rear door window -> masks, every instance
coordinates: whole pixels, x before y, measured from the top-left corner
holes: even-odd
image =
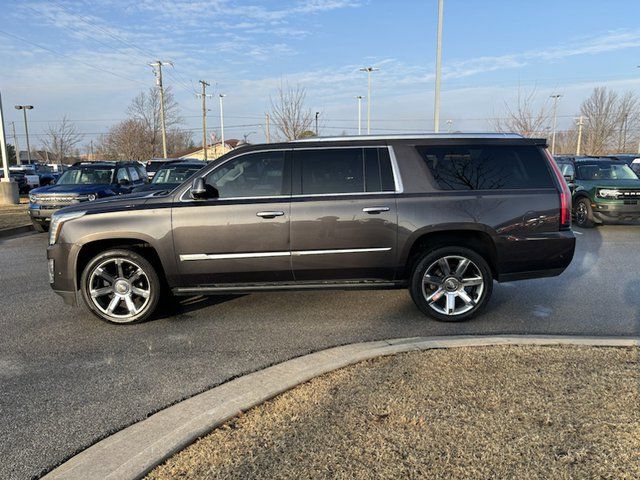
[[[444,190],[480,190],[515,189],[554,188],[553,180],[545,159],[540,150],[534,146],[503,146],[433,146],[422,146],[416,147],[426,163],[438,186]]]
[[[294,152],[296,167],[300,180],[299,193],[303,195],[379,192],[391,192],[395,189],[388,151],[386,148],[330,148],[320,149],[298,150]]]

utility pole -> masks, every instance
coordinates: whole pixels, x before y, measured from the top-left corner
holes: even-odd
[[[360,95],[355,97],[357,99],[358,111],[358,135],[362,135],[362,123],[361,119],[362,115],[362,111],[361,106],[363,97]]]
[[[578,135],[576,151],[576,156],[580,155],[581,146],[582,134],[583,124],[584,124],[583,120],[583,116],[580,116],[577,123],[578,125]]]
[[[555,155],[555,142],[556,138],[557,120],[557,107],[558,99],[563,95],[556,94],[549,97],[553,99],[554,104],[553,105],[553,118],[552,141],[552,147],[551,151],[552,155]]]
[[[224,123],[224,111],[223,98],[227,95],[223,94],[219,94],[220,112],[221,137],[221,141],[222,151],[223,155],[225,152],[225,144]]]
[[[270,116],[267,112],[265,122],[266,120],[266,143],[270,143]]]
[[[18,166],[21,165],[20,154],[20,150],[18,140],[15,129],[15,122],[11,121],[14,144],[16,155],[16,163]]]
[[[439,133],[440,113],[440,87],[441,81],[442,59],[442,41],[443,19],[444,0],[438,0],[438,14],[437,37],[436,60],[435,88],[434,109],[434,132]]]
[[[162,66],[173,66],[172,62],[165,62],[157,60],[149,64],[153,68],[154,74],[156,77],[156,84],[159,90],[160,94],[160,102],[161,124],[162,133],[163,153],[163,158],[167,159],[167,150],[166,127],[165,111],[164,98],[164,91],[162,77]]]
[[[315,114],[315,130],[316,138],[318,135],[318,117],[320,113],[316,111]]]
[[[380,70],[373,67],[364,67],[359,70],[368,73],[368,85],[367,108],[367,134],[370,134],[371,118],[371,105],[372,101],[371,96],[371,76],[372,72]]]
[[[28,127],[27,116],[27,110],[30,110],[34,108],[32,105],[15,105],[15,109],[23,111],[24,122],[26,138],[28,163],[31,164],[31,152],[30,147]]]
[[[90,143],[90,161],[94,161],[94,153],[93,144],[93,140],[91,140]]]
[[[207,113],[206,104],[206,100],[207,96],[206,91],[206,87],[211,85],[203,80],[199,80],[202,86],[202,92],[200,95],[202,99],[202,118],[203,138],[202,136],[203,144],[203,157],[204,161],[208,160],[207,136],[206,117],[206,111]]]

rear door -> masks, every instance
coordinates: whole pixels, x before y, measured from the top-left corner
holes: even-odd
[[[388,146],[367,148],[359,147],[298,149],[293,150],[293,193],[291,207],[291,262],[296,281],[349,280],[369,279],[382,280],[393,280],[395,266],[397,239],[397,220],[394,178]]]

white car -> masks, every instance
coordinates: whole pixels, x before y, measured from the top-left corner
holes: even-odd
[[[19,173],[23,173],[27,182],[29,189],[36,188],[40,186],[40,179],[34,167],[30,165],[23,165],[19,166],[9,166],[10,172]]]

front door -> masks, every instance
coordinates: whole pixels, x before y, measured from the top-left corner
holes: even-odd
[[[209,173],[205,178],[207,188],[216,189],[219,197],[208,200],[195,200],[186,191],[172,209],[172,220],[176,257],[179,267],[182,286],[187,287],[245,283],[279,282],[292,280],[290,257],[290,162],[286,159],[284,150],[247,153],[228,160]]]
[[[397,253],[397,215],[394,180],[388,148],[384,147],[356,148],[294,149],[293,190],[291,209],[291,233],[292,267],[296,281],[351,280],[393,280]]]

